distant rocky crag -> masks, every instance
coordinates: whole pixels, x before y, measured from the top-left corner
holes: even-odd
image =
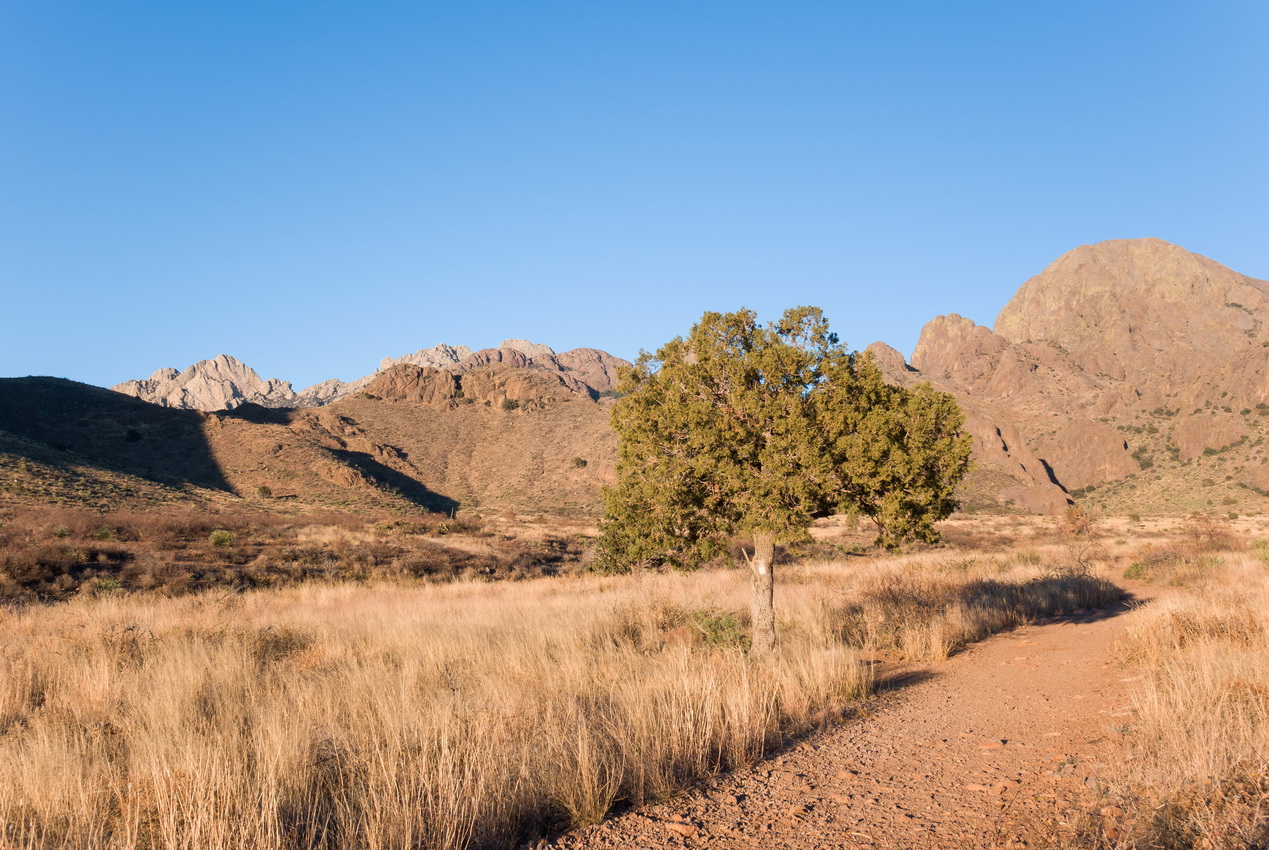
[[[249,403],[268,408],[316,408],[365,390],[383,398],[406,398],[446,403],[465,397],[483,400],[509,398],[528,402],[579,395],[597,398],[615,390],[618,369],[630,363],[598,349],[580,348],[558,354],[548,346],[513,338],[495,348],[473,351],[468,347],[442,344],[396,358],[384,357],[376,373],[348,382],[331,379],[296,392],[288,381],[261,378],[256,371],[229,354],[198,362],[182,371],[171,368],[160,369],[147,379],[129,380],[110,389],[164,407],[210,411],[231,410]],[[507,377],[495,374],[510,369],[511,391],[507,393]]]

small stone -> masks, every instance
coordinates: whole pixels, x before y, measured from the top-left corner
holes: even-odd
[[[668,822],[665,824],[667,829],[684,837],[692,837],[696,835],[698,831],[696,827],[690,824],[677,822]]]

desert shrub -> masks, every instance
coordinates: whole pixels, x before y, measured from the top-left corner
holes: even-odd
[[[1193,552],[1198,553],[1216,551],[1227,551],[1236,547],[1236,538],[1231,527],[1225,520],[1201,513],[1196,513],[1187,518],[1181,528],[1181,534]]]
[[[735,613],[711,607],[691,612],[690,620],[695,629],[700,633],[706,645],[712,647],[730,647],[745,650],[750,648],[749,626],[744,617]]]
[[[1022,550],[1015,553],[1012,559],[1016,564],[1023,566],[1038,566],[1043,563],[1043,559],[1039,552],[1032,549]]]
[[[228,547],[233,545],[236,539],[234,533],[228,530],[222,529],[218,529],[211,532],[209,536],[209,541],[213,546],[220,547]]]

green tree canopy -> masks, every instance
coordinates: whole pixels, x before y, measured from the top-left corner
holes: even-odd
[[[817,307],[799,307],[764,327],[752,311],[705,314],[686,339],[676,337],[653,355],[645,353],[623,376],[612,422],[620,437],[617,485],[606,490],[601,554],[609,568],[626,569],[642,562],[694,566],[714,556],[733,539],[752,539],[752,555],[746,552],[754,579],[754,648],[770,651],[775,641],[772,587],[774,545],[806,539],[812,519],[836,511],[858,511],[877,524],[879,544],[893,547],[908,539],[937,540],[933,523],[954,510],[953,491],[968,465],[969,438],[961,432],[963,417],[952,398],[925,385],[914,390],[886,385],[871,357],[845,350]]]

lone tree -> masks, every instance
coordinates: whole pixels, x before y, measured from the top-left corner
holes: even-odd
[[[686,338],[673,339],[653,355],[644,352],[622,379],[612,421],[620,439],[617,485],[606,489],[600,553],[609,569],[625,570],[639,564],[693,567],[715,556],[733,539],[752,543],[743,550],[752,574],[753,652],[761,654],[774,650],[773,565],[775,546],[807,539],[812,519],[835,512],[858,512],[875,522],[879,544],[891,548],[908,539],[938,540],[933,524],[956,508],[952,491],[967,469],[971,438],[962,433],[963,416],[952,398],[925,385],[912,390],[885,384],[871,356],[848,351],[831,331],[819,308],[801,307],[786,311],[780,320],[762,327],[754,312],[706,313]]]

